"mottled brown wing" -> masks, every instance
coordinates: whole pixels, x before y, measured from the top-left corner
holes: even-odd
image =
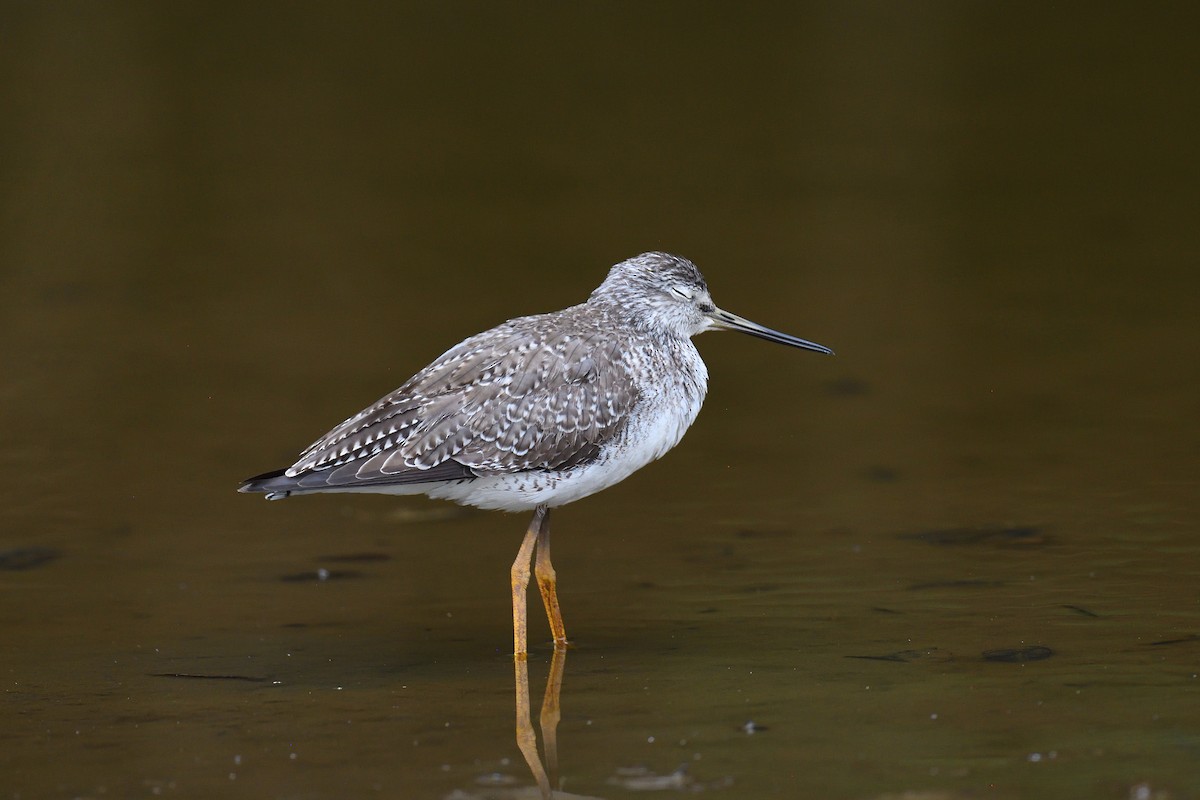
[[[615,333],[595,330],[572,335],[536,316],[512,321],[460,343],[391,394],[339,425],[307,449],[286,474],[291,477],[321,471],[324,485],[385,484],[511,473],[529,470],[557,469],[594,459],[601,446],[621,428],[635,397]],[[611,369],[599,370],[596,364],[608,362]]]

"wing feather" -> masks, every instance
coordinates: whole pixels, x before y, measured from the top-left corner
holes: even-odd
[[[579,465],[595,458],[603,444],[620,431],[637,396],[616,333],[612,329],[574,327],[560,313],[552,323],[544,316],[520,318],[471,338],[448,351],[398,389],[340,424],[306,449],[285,475],[309,483],[302,477],[319,472],[326,485],[364,485],[420,482],[425,474],[432,480],[554,469]],[[599,370],[598,363],[608,364],[614,370]]]

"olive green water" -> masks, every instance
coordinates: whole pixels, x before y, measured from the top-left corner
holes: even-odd
[[[1194,25],[1161,11],[966,5],[595,6],[506,9],[416,4],[387,12],[288,5],[7,5],[0,46],[0,752],[0,797],[491,798],[537,796],[515,741],[508,570],[528,519],[408,498],[333,496],[268,503],[233,492],[240,478],[289,463],[298,449],[466,336],[508,317],[580,302],[614,261],[653,248],[694,258],[722,307],[837,349],[829,359],[726,333],[698,340],[714,378],[704,412],[679,449],[620,486],[554,513],[555,561],[572,649],[564,662],[556,785],[571,795],[612,798],[698,792],[721,798],[1200,798],[1200,269]],[[535,726],[552,651],[534,598],[530,687]]]

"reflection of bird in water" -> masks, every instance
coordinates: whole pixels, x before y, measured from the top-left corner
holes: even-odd
[[[542,732],[545,763],[539,758],[535,732],[532,724],[527,663],[525,659],[515,658],[516,742],[537,783],[541,796],[548,798],[556,795],[563,800],[563,794],[551,792],[551,786],[558,786],[557,741],[557,727],[560,720],[560,697],[565,664],[565,648],[556,647],[553,654],[540,713],[539,726]]]
[[[791,346],[831,354],[826,347],[766,328],[715,307],[700,271],[687,259],[663,253],[646,253],[616,265],[585,303],[552,313],[513,319],[456,345],[393,392],[334,428],[304,451],[295,465],[246,480],[239,491],[266,493],[268,500],[314,492],[365,492],[426,495],[489,509],[535,512],[511,571],[515,654],[522,658],[526,651],[526,593],[532,560],[556,646],[567,644],[549,551],[549,509],[586,497],[619,482],[674,447],[697,416],[707,389],[707,370],[690,338],[709,329],[730,329]]]

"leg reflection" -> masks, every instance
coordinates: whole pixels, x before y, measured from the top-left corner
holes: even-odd
[[[546,761],[544,766],[538,754],[536,736],[532,725],[528,679],[528,665],[525,659],[514,660],[516,709],[516,742],[536,781],[542,796],[548,800],[554,796],[552,786],[558,785],[557,746],[557,728],[560,718],[560,696],[565,664],[565,648],[556,647],[553,654],[540,715],[540,724]]]
[[[566,653],[565,647],[556,647],[553,654],[540,715],[540,725],[543,737],[543,749],[551,786],[558,787],[557,729],[560,719],[560,699]]]

